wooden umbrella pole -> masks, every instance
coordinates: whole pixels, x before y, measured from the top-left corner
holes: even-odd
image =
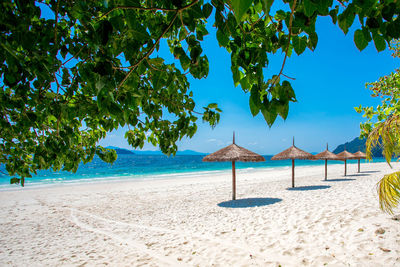
[[[360,173],[360,159],[358,159],[358,173]]]
[[[294,189],[295,185],[295,179],[294,181],[295,173],[294,169],[295,167],[295,162],[293,158],[292,161],[292,186]]]
[[[236,180],[235,165],[235,161],[232,161],[232,200],[236,200]]]
[[[348,175],[347,174],[347,163],[345,158],[345,167],[344,176]]]
[[[327,180],[327,159],[325,159],[325,180]]]

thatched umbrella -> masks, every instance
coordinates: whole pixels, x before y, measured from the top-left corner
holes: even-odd
[[[232,199],[235,200],[236,198],[236,176],[235,163],[236,161],[253,162],[258,162],[265,161],[264,157],[248,150],[235,144],[235,134],[233,134],[233,144],[232,144],[213,153],[204,157],[202,161],[209,162],[217,161],[221,162],[226,161],[232,161]]]
[[[366,159],[366,154],[360,151],[357,152],[352,155],[354,155],[357,160],[358,158],[358,173],[360,173],[360,159]]]
[[[337,154],[337,156],[341,159],[339,160],[344,160],[345,164],[344,176],[348,175],[347,174],[347,159],[355,159],[355,156],[351,153],[345,150],[342,152]]]
[[[325,160],[325,180],[327,180],[327,161],[330,160],[338,160],[340,159],[337,155],[333,153],[328,150],[328,143],[326,149],[326,150],[318,154],[314,155],[315,160],[316,159]]]
[[[292,161],[292,187],[295,187],[294,179],[295,175],[294,169],[295,167],[295,159],[312,159],[313,155],[298,148],[294,145],[294,137],[293,140],[293,145],[289,148],[277,154],[270,159],[273,160],[282,160],[291,159]]]

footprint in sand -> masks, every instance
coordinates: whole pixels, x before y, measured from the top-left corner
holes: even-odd
[[[220,252],[225,251],[224,247],[231,250],[234,249],[235,253],[242,253],[245,255],[252,255],[256,256],[255,249],[250,249],[248,245],[241,242],[231,242],[216,238],[215,236],[210,236],[205,233],[198,235],[196,233],[176,230],[172,230],[160,227],[142,225],[111,220],[84,211],[80,211],[75,209],[71,209],[71,217],[73,222],[80,227],[89,231],[104,235],[121,243],[136,249],[163,263],[168,263],[168,265],[175,265],[181,263],[176,261],[176,258],[167,254],[164,258],[159,255],[165,255],[165,253],[157,253],[152,249],[148,246],[134,240],[123,238],[119,235],[114,233],[120,232],[126,236],[127,231],[131,231],[131,229],[136,229],[141,231],[146,230],[152,232],[156,232],[158,236],[162,236],[166,234],[173,234],[175,241],[182,245],[189,245],[188,239],[192,240],[197,239],[209,242],[208,248],[216,247],[220,248]],[[265,259],[266,255],[258,255],[258,259]],[[96,221],[90,223],[89,218]],[[132,227],[129,230],[125,227]],[[82,217],[80,221],[77,217]],[[120,226],[121,231],[117,230]],[[91,224],[95,225],[94,228]],[[83,218],[82,215],[86,215]],[[77,215],[79,212],[80,216]]]

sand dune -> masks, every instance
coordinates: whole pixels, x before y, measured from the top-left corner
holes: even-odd
[[[357,165],[348,165],[348,177],[343,177],[343,165],[329,165],[328,181],[323,181],[324,166],[296,167],[296,189],[289,189],[291,171],[287,168],[268,170],[239,171],[237,177],[237,201],[230,201],[231,193],[230,172],[216,176],[144,181],[120,182],[53,187],[0,192],[0,266],[83,266],[230,266],[400,266],[400,222],[379,210],[375,186],[381,176],[392,171],[385,163],[370,163],[361,165],[362,173],[356,174]],[[399,168],[400,164],[394,163],[395,170]]]

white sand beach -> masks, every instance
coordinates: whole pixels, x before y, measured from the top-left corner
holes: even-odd
[[[379,209],[376,191],[376,183],[384,174],[400,168],[400,164],[395,163],[392,170],[384,163],[366,163],[361,165],[362,172],[357,174],[357,164],[348,164],[348,177],[343,176],[344,165],[328,165],[328,181],[323,181],[325,166],[296,167],[296,190],[289,190],[291,183],[291,169],[287,168],[267,170],[237,171],[237,202],[231,202],[231,173],[226,171],[223,175],[146,181],[130,181],[30,189],[29,185],[21,190],[0,192],[0,266],[229,266],[400,266],[400,222]]]

